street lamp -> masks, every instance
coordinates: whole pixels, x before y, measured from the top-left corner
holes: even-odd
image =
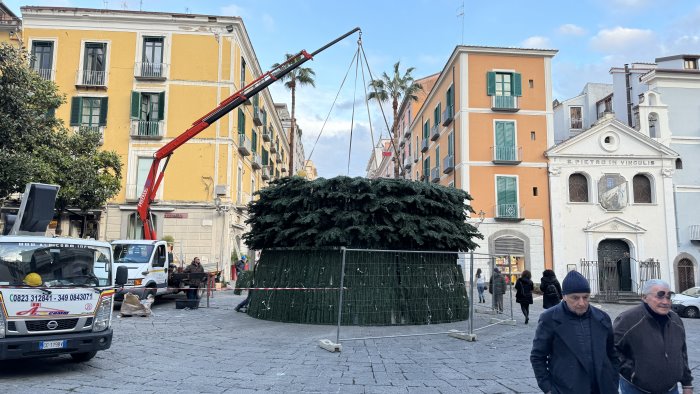
[[[484,222],[486,214],[486,212],[482,210],[480,210],[477,215],[478,215],[479,219],[473,223],[474,227],[477,228]]]
[[[228,212],[230,208],[228,205],[222,205],[222,201],[220,197],[218,196],[217,195],[214,199],[215,210],[219,213],[226,212]]]

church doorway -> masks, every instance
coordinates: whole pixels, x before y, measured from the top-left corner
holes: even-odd
[[[604,276],[604,281],[609,290],[628,291],[632,291],[632,276],[629,251],[630,253],[629,245],[624,241],[620,239],[608,239],[600,242],[598,246],[598,263]]]

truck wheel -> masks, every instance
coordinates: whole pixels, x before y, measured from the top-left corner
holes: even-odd
[[[74,362],[85,362],[90,360],[95,356],[97,352],[93,351],[94,352],[73,353],[70,354]]]
[[[143,299],[147,299],[149,295],[153,295],[154,299],[155,298],[157,293],[157,289],[153,287],[149,287],[149,289],[148,287],[144,293],[143,298]]]

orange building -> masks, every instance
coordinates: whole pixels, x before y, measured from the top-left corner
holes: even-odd
[[[514,277],[525,269],[531,270],[537,279],[544,268],[552,268],[552,252],[547,163],[544,151],[553,144],[551,61],[557,50],[549,50],[467,46],[457,46],[417,112],[407,118],[407,111],[402,111],[402,120],[407,121],[409,130],[404,133],[404,166],[410,178],[464,189],[473,196],[472,207],[480,214],[472,219],[484,236],[476,252],[497,256],[497,262]],[[511,256],[510,263],[504,256]]]

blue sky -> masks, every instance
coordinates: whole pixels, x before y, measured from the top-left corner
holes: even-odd
[[[609,67],[634,62],[652,62],[657,57],[683,53],[700,53],[700,2],[693,0],[626,0],[530,1],[404,0],[346,1],[322,0],[294,1],[287,0],[197,1],[159,0],[59,0],[55,1],[5,0],[5,4],[18,14],[21,5],[106,8],[138,10],[240,16],[243,20],[263,70],[282,60],[285,53],[295,53],[302,49],[312,51],[357,26],[362,29],[362,44],[373,75],[389,72],[395,62],[415,68],[413,75],[418,78],[439,72],[457,44],[559,49],[553,61],[553,97],[561,100],[578,94],[586,82],[610,82]],[[376,141],[380,134],[388,135],[375,102],[371,102],[371,118],[367,114],[360,74],[356,91],[354,65],[343,89],[339,88],[358,46],[355,34],[305,64],[316,71],[316,87],[302,87],[297,94],[297,118],[304,135],[303,140],[308,157],[338,91],[341,95],[311,157],[323,177],[348,174],[348,158],[353,102],[355,111],[349,176],[364,176],[371,149],[370,124]],[[279,83],[270,88],[276,102],[290,102],[290,93]],[[203,114],[192,114],[193,121]],[[464,17],[457,16],[463,10]]]

